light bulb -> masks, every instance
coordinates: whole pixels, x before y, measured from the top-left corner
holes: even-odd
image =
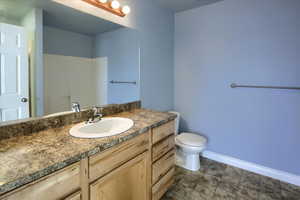
[[[108,0],[97,0],[102,3],[107,3]]]
[[[122,12],[125,14],[129,14],[131,10],[129,6],[125,5],[127,6],[123,6],[122,8]]]
[[[114,9],[118,9],[120,7],[120,3],[116,0],[113,0],[111,3],[111,7]]]

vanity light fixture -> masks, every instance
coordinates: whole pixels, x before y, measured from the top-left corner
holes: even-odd
[[[111,0],[111,7],[114,9],[119,9],[120,8],[120,4],[117,0],[113,0],[112,2]]]
[[[130,7],[126,5],[121,7],[121,5],[119,1],[117,0],[81,0],[88,3],[96,7],[103,9],[121,17],[125,17],[126,15],[130,13],[131,10]]]
[[[127,15],[128,14],[129,14],[131,10],[129,6],[125,5],[127,6],[123,6],[122,8],[122,12]]]

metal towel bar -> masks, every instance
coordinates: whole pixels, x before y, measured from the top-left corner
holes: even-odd
[[[300,87],[291,87],[275,86],[267,86],[251,85],[241,85],[234,83],[232,83],[231,86],[231,88],[258,88],[273,89],[280,89],[295,90],[300,90]]]
[[[113,81],[113,80],[109,82],[112,84],[135,84],[136,86],[137,82],[135,81],[131,81],[133,82],[127,81]]]

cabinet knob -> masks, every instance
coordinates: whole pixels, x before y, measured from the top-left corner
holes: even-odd
[[[29,101],[28,100],[27,98],[21,98],[21,102],[25,103]]]

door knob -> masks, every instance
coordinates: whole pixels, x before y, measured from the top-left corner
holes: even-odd
[[[29,101],[28,100],[27,98],[21,98],[21,102],[25,103]]]

